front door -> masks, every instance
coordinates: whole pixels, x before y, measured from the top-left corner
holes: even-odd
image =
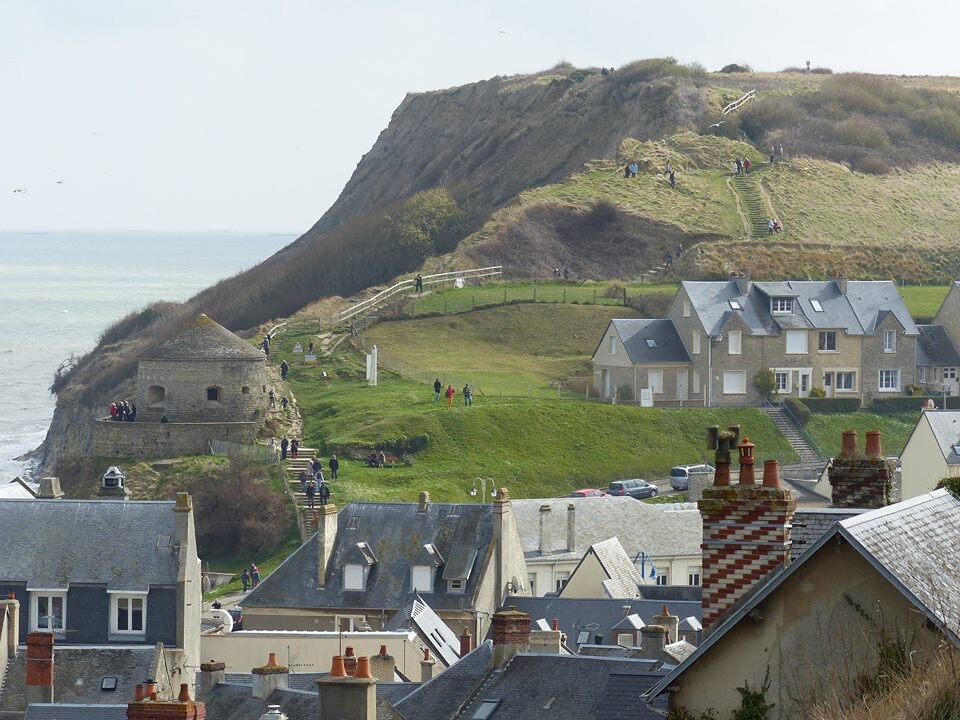
[[[611,374],[609,370],[603,368],[602,373],[602,391],[604,400],[610,400],[612,395],[612,389]]]
[[[943,382],[947,389],[948,395],[958,395],[958,384],[957,367],[945,367],[943,370]]]
[[[799,382],[798,387],[799,393],[799,397],[804,398],[809,397],[811,378],[811,370],[799,370]]]
[[[688,373],[687,369],[677,370],[677,399],[680,401],[686,401],[688,398]]]
[[[834,396],[834,386],[833,388],[834,372],[827,372],[829,373],[824,373],[823,380],[824,385],[823,385],[826,397],[830,398]]]

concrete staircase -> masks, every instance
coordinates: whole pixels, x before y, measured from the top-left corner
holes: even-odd
[[[790,444],[800,457],[801,464],[805,466],[818,465],[822,464],[823,460],[816,451],[807,441],[803,434],[784,410],[778,407],[766,407],[765,410],[771,418],[777,428]]]
[[[306,494],[301,491],[298,477],[301,470],[306,470],[308,474],[312,476],[309,469],[310,462],[317,453],[317,449],[301,446],[298,452],[298,459],[293,459],[288,455],[285,469],[289,493],[293,499],[302,522],[300,523],[302,540],[304,540],[316,531],[316,523],[312,512],[308,507]],[[327,482],[332,482],[326,460],[322,458],[324,465],[324,477]],[[316,504],[319,504],[319,500],[315,499]]]
[[[736,175],[731,178],[731,184],[739,198],[749,226],[750,235],[755,238],[759,238],[769,234],[768,222],[770,218],[770,211],[758,185],[758,179],[755,173]]]

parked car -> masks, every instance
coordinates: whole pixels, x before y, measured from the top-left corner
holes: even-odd
[[[715,468],[712,466],[704,464],[698,464],[696,465],[679,465],[672,468],[670,474],[670,484],[673,489],[679,491],[684,491],[688,489],[689,473],[702,472],[714,472]]]
[[[569,494],[569,497],[581,498],[592,497],[604,497],[608,494],[601,490],[593,488],[585,488],[574,491]]]
[[[236,605],[228,610],[229,613],[233,619],[233,631],[238,631],[243,629],[243,611],[241,606]]]
[[[611,482],[606,493],[612,496],[628,496],[639,499],[652,497],[658,495],[658,488],[648,481],[641,479],[624,479]]]

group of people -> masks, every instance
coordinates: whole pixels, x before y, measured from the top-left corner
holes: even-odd
[[[132,422],[136,419],[137,410],[136,405],[127,401],[115,401],[110,404],[109,408],[111,420],[118,421],[125,421]]]
[[[734,160],[734,175],[748,174],[752,165],[749,158],[739,158],[739,157]]]
[[[769,151],[769,160],[771,164],[783,161],[783,147],[781,143],[780,145],[776,146],[770,146]]]
[[[562,279],[567,280],[570,276],[570,271],[566,268],[555,268],[553,271],[553,275],[555,279]]]
[[[415,279],[415,291],[418,294],[422,294],[423,288],[423,280],[422,276],[419,272]]]
[[[775,218],[770,218],[768,222],[768,234],[772,236],[775,232],[778,233],[782,231],[782,226],[779,220]]]
[[[306,495],[308,508],[313,509],[318,498],[321,506],[326,505],[330,498],[331,491],[323,472],[323,465],[319,458],[314,455],[307,469],[302,469],[298,476],[301,491]],[[335,454],[330,457],[329,466],[332,480],[338,480],[339,462]]]
[[[249,587],[255,588],[259,586],[260,582],[260,571],[256,564],[251,563],[249,570],[245,567],[241,574],[241,581],[244,593],[246,593]]]
[[[300,442],[298,438],[288,439],[285,435],[280,441],[279,445],[281,456],[281,460],[286,460],[288,456],[288,451],[292,459],[297,459],[300,446]],[[273,444],[273,439],[270,443]]]
[[[277,396],[273,388],[271,388],[268,393],[269,407],[272,411],[277,409]],[[280,406],[284,411],[288,408],[289,400],[285,395],[280,398]]]
[[[624,178],[636,178],[639,168],[637,161],[632,161],[624,166]],[[664,174],[669,180],[671,187],[676,187],[676,174],[669,161],[665,162]]]
[[[677,260],[682,255],[683,249],[682,243],[676,247],[675,253],[675,257],[673,252],[669,251],[665,254],[665,264],[667,267],[671,267],[674,261],[676,255]]]
[[[386,461],[386,457],[385,453],[382,449],[380,452],[372,451],[367,457],[367,466],[372,467],[381,468],[385,467]]]
[[[434,402],[439,402],[441,398],[441,393],[447,400],[447,408],[453,407],[452,406],[456,391],[450,384],[444,392],[443,385],[439,378],[436,378],[433,385],[434,393]],[[469,384],[465,384],[462,390],[462,394],[464,399],[464,405],[468,406],[472,405],[473,397],[474,393],[473,389]]]

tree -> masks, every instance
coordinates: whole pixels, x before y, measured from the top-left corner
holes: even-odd
[[[778,390],[776,383],[776,379],[773,370],[766,368],[761,368],[754,377],[754,386],[763,396],[765,400],[770,400],[772,396],[777,394]]]

